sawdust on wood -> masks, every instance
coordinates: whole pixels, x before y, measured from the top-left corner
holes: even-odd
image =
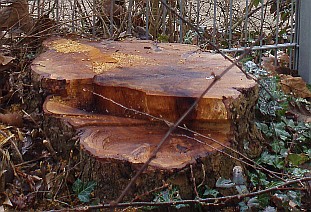
[[[72,40],[65,39],[61,39],[53,42],[50,47],[58,52],[65,53],[85,53],[87,57],[83,60],[92,62],[92,69],[94,73],[99,74],[104,72],[118,67],[122,68],[123,67],[153,64],[150,60],[141,56],[137,55],[126,54],[117,52],[113,53],[105,53],[101,52],[98,48],[88,45]]]

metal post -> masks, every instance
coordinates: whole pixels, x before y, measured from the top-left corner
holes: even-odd
[[[264,32],[263,33],[264,19],[264,0],[261,0],[261,13],[260,18],[261,16],[260,21],[260,36],[262,36]],[[261,49],[259,52],[259,64],[261,68],[262,62],[262,55],[263,51]],[[264,46],[263,45],[263,39],[264,38],[260,39],[260,47]]]
[[[294,14],[294,0],[291,0],[291,18],[290,23],[291,27],[290,36],[290,41],[291,45],[293,43],[294,35],[294,17],[295,19]],[[290,59],[289,64],[289,68],[292,69],[294,68],[293,61],[293,48],[289,48],[289,55]]]
[[[233,10],[232,6],[233,8],[233,0],[230,0],[229,7],[230,7],[229,10],[229,17],[230,15],[229,20],[229,49],[231,49],[232,45],[232,32],[233,34],[232,29]]]
[[[132,34],[132,12],[133,4],[133,0],[129,0],[128,11],[128,18],[127,33],[128,35]]]
[[[245,5],[246,3],[245,12],[245,23],[244,28],[245,32],[244,30],[245,34],[245,46],[249,45],[248,44],[248,23],[249,17],[248,19],[249,11],[249,2],[250,1],[246,0]]]
[[[213,15],[213,43],[216,44],[216,24],[217,10],[217,0],[214,0],[214,5],[213,10],[214,14]]]
[[[37,17],[40,18],[41,14],[40,8],[41,4],[40,6],[40,0],[38,0],[37,3],[37,14],[38,12]]]
[[[197,17],[196,23],[196,27],[199,28],[200,22],[200,0],[197,0],[197,10],[196,13],[197,11],[196,17],[197,15],[196,19]]]
[[[299,56],[299,30],[300,26],[299,22],[300,6],[300,2],[299,0],[295,0],[295,6],[294,10],[295,10],[294,16],[295,20],[294,31],[294,35],[293,39],[295,44],[296,44],[294,52],[294,70],[298,70]]]
[[[146,5],[146,38],[150,37],[149,36],[149,17],[150,13],[149,15],[150,11],[150,0],[147,0]]]
[[[298,70],[299,74],[306,82],[310,84],[311,82],[311,41],[310,37],[311,31],[311,1],[302,0],[298,0],[299,6],[299,19],[299,26],[298,30],[299,36],[299,47]]]
[[[110,34],[111,38],[113,36],[114,26],[114,18],[113,20],[114,16],[114,10],[115,0],[111,0],[110,11]]]
[[[61,0],[61,7],[62,21],[66,20],[65,17],[66,6],[64,0]]]
[[[276,20],[276,25],[275,40],[275,44],[278,45],[279,43],[279,28],[280,12],[280,1],[278,0],[276,0],[276,6],[277,4],[276,13],[277,13]],[[276,49],[275,52],[275,66],[279,65],[278,64],[278,56],[277,58],[278,49]]]
[[[73,2],[72,9],[72,32],[75,32],[76,30],[76,20],[75,22],[76,18],[76,11],[77,7],[76,9],[77,2],[76,1],[78,0],[74,0]]]
[[[92,11],[92,35],[94,38],[96,33],[95,29],[96,17],[97,14],[96,13],[96,0],[93,0]]]
[[[164,6],[163,5],[163,9],[162,22],[162,34],[166,34],[166,29],[167,25],[166,27],[167,12],[168,12],[166,7]],[[167,1],[166,0],[162,1],[166,4],[167,4]]]
[[[183,43],[183,23],[182,19],[179,19],[179,42],[182,43]],[[179,0],[179,6],[180,12],[180,16],[183,17],[183,0]]]
[[[60,8],[58,7],[60,7],[59,2],[59,0],[55,0],[56,12],[56,21],[58,25],[57,31],[58,30],[59,32],[60,27],[59,23],[60,25],[60,16],[59,18],[60,14],[60,10],[59,12]]]

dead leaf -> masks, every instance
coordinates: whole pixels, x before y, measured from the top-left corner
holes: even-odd
[[[276,66],[275,65],[275,58],[271,56],[267,57],[263,57],[262,60],[262,64],[261,64],[263,69],[270,73],[271,75],[275,75]]]
[[[51,172],[47,174],[46,177],[47,185],[47,189],[50,190],[54,184],[56,175],[56,172]]]
[[[290,58],[289,55],[283,52],[279,53],[278,54],[278,61],[281,67],[286,67],[288,66],[290,62]]]
[[[2,170],[0,170],[0,191],[1,193],[5,191],[5,172],[8,170],[3,170],[3,167],[0,167]],[[0,161],[1,163],[3,162],[1,161]]]
[[[21,115],[15,112],[14,113],[0,114],[0,122],[5,123],[3,124],[19,127],[23,126],[23,120]]]
[[[297,207],[297,205],[294,201],[290,200],[289,203],[289,205],[292,209]]]
[[[5,202],[4,200],[3,205],[7,205],[12,207],[13,205],[11,201],[10,200],[6,194]]]
[[[13,60],[16,59],[14,57],[6,56],[5,56],[1,54],[0,55],[0,65],[3,65],[4,66],[8,64]]]
[[[298,104],[295,102],[290,102],[289,107],[288,115],[292,117],[296,120],[304,122],[311,123],[311,110],[309,105],[305,104]]]
[[[296,97],[307,98],[311,98],[311,91],[307,88],[306,83],[301,77],[295,77],[288,75],[281,75],[281,82],[280,82],[283,92],[287,94],[292,94]]]

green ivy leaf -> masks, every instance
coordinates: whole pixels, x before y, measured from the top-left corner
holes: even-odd
[[[291,200],[292,201],[298,206],[300,207],[301,205],[301,192],[299,191],[288,191],[287,194]]]
[[[276,158],[273,162],[274,167],[278,168],[279,169],[283,169],[284,168],[284,164],[285,164],[283,159],[279,156],[277,157]]]
[[[80,192],[83,188],[83,182],[79,179],[77,179],[74,183],[72,187],[73,190],[75,194],[79,194]]]
[[[276,153],[281,153],[283,149],[284,150],[287,152],[287,148],[286,150],[285,145],[283,141],[278,141],[276,140],[272,142],[270,146],[271,146],[273,151]]]
[[[261,207],[267,207],[269,205],[270,201],[270,195],[268,194],[261,194],[263,195],[258,195],[257,198],[259,203]]]
[[[288,155],[288,159],[294,166],[298,166],[306,162],[306,160],[307,162],[309,158],[306,154],[300,153],[302,154],[290,154]]]
[[[307,169],[295,168],[288,168],[288,173],[296,177],[303,177],[305,173],[309,173],[311,171]]]
[[[259,7],[258,6],[261,1],[262,0],[254,0],[254,2],[253,2],[255,7]]]
[[[230,188],[234,186],[235,186],[235,182],[234,184],[230,179],[226,179],[221,177],[217,180],[216,185],[216,187],[221,188]]]
[[[164,202],[177,201],[181,201],[182,199],[179,194],[179,192],[176,187],[168,189],[167,189],[163,191],[159,192],[155,194],[155,199],[154,197],[153,202]],[[186,204],[177,204],[179,205],[174,205],[175,209],[176,208],[178,209],[189,206]],[[152,206],[151,208],[153,208]]]
[[[261,207],[260,206],[260,204],[257,198],[258,197],[254,197],[250,199],[249,199],[247,203],[248,207],[252,209],[257,208]]]
[[[78,197],[80,201],[86,203],[90,201],[90,195],[93,191],[96,185],[96,182],[92,181],[90,183],[89,181],[80,193],[79,193]]]
[[[262,133],[268,137],[272,136],[271,129],[272,128],[269,128],[267,124],[258,122],[256,122],[256,125],[258,129],[262,131]]]
[[[279,153],[283,158],[287,157],[288,153],[288,150],[286,148],[282,148],[280,152]]]
[[[241,202],[238,204],[240,207],[240,212],[245,212],[249,211],[249,207],[244,203],[246,202]]]
[[[286,124],[282,122],[277,123],[273,124],[275,131],[276,136],[280,138],[281,140],[285,141],[291,138],[291,135],[285,130]]]
[[[274,207],[268,206],[264,209],[264,212],[276,212],[277,211]]]
[[[304,151],[305,154],[308,155],[309,158],[311,158],[311,149],[309,148],[305,148]]]
[[[260,163],[262,163],[270,165],[276,168],[281,169],[284,167],[284,161],[280,155],[274,154],[275,155],[270,154],[266,151],[264,152],[263,152],[259,160],[257,161]]]
[[[216,190],[214,189],[211,189],[207,187],[203,194],[204,197],[213,196],[214,197],[218,197],[216,196],[220,193]]]
[[[84,183],[79,179],[77,179],[74,183],[72,188],[74,192],[78,197],[78,198],[81,202],[86,203],[90,202],[90,195],[93,191],[96,185],[96,182],[92,181],[90,182]]]
[[[285,182],[282,181],[273,181],[269,182],[269,184],[267,186],[267,188],[269,188],[281,185]]]

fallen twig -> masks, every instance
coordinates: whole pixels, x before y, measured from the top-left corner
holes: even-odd
[[[91,206],[86,206],[73,208],[67,209],[69,208],[58,210],[52,210],[56,212],[67,211],[86,211],[98,209],[109,208],[116,208],[114,207],[123,208],[130,207],[153,206],[172,206],[182,204],[201,204],[207,207],[213,207],[223,205],[227,202],[233,201],[237,200],[240,201],[248,197],[252,197],[271,192],[276,191],[281,189],[285,189],[283,187],[289,186],[298,183],[306,182],[311,181],[311,177],[306,177],[298,179],[297,179],[285,182],[283,184],[266,189],[249,193],[247,194],[239,195],[241,194],[221,197],[211,198],[198,199],[190,200],[172,201],[166,202],[138,202],[124,203],[120,203],[116,205],[106,204],[102,204]],[[297,187],[292,189],[297,190]]]

